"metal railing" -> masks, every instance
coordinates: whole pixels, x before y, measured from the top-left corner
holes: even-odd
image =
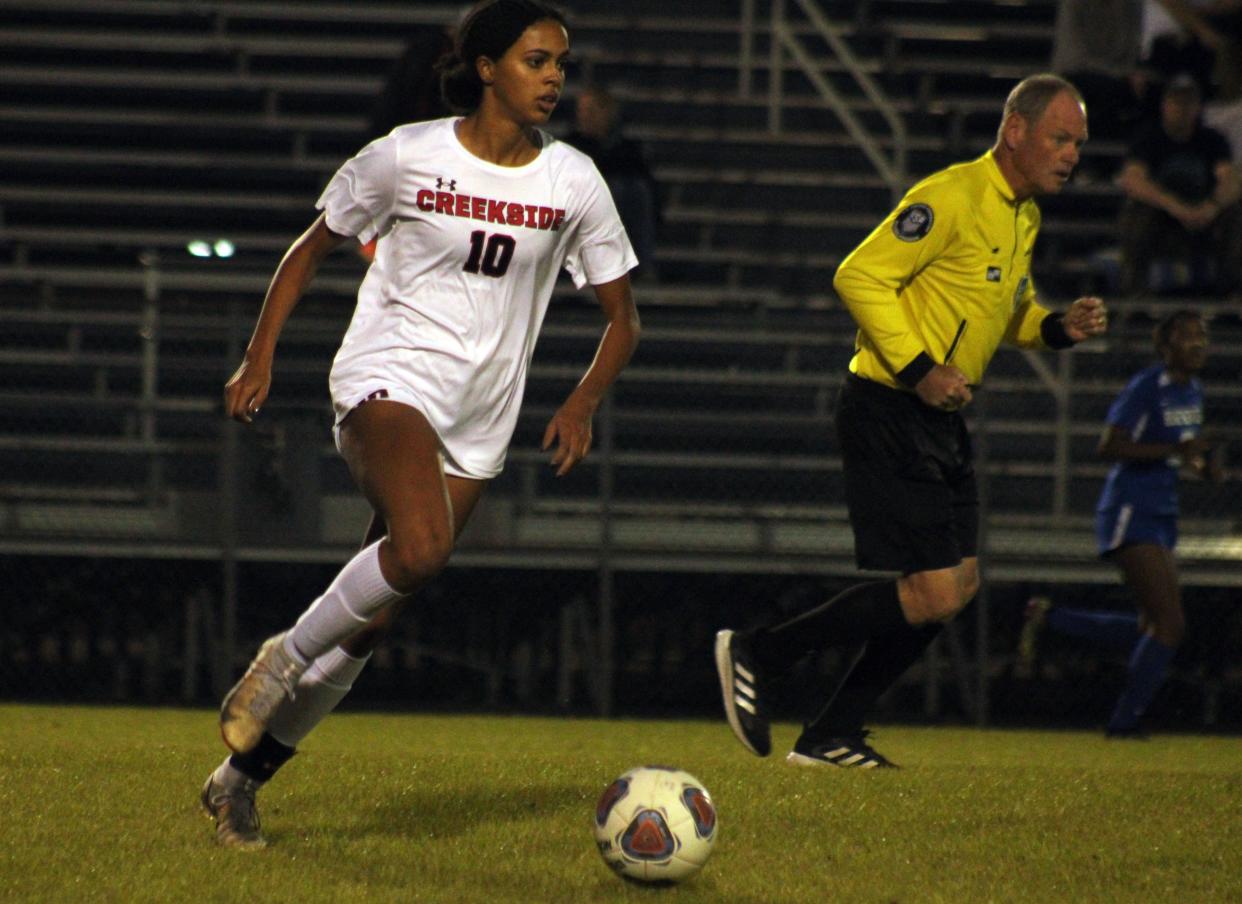
[[[786,0],[771,0],[769,24],[768,100],[768,129],[775,136],[782,134],[785,99],[785,72],[792,65],[810,81],[827,108],[832,111],[887,185],[895,203],[907,187],[906,163],[909,141],[904,121],[879,85],[866,70],[837,25],[832,23],[813,0],[788,0],[802,15],[792,18]],[[827,44],[835,58],[859,87],[873,109],[883,118],[891,133],[892,154],[886,154],[879,139],[868,129],[849,102],[825,76],[821,63],[809,54],[803,43],[797,23],[804,22]],[[744,0],[740,17],[739,93],[745,98],[753,93],[758,29],[757,0]]]

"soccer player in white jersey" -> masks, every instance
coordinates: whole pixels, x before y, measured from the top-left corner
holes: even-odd
[[[588,157],[542,131],[564,88],[568,38],[562,14],[538,0],[487,0],[463,19],[441,82],[446,101],[467,115],[402,126],[370,144],[340,168],[317,202],[322,214],[291,246],[276,271],[243,361],[224,389],[227,412],[248,424],[268,397],[276,339],[323,258],[340,243],[378,238],[375,257],[359,289],[357,306],[330,373],[337,446],[375,514],[366,544],[291,628],[269,639],[221,706],[221,731],[233,753],[207,778],[201,801],[217,823],[217,841],[238,848],[263,847],[254,794],[348,691],[404,601],[445,566],[458,536],[490,478],[500,473],[521,402],[528,364],[559,270],[564,266],[578,286],[591,284],[606,321],[595,359],[546,427],[543,444],[559,477],[570,471],[591,448],[592,414],[638,344],[639,323],[627,274],[638,263],[604,182]]]

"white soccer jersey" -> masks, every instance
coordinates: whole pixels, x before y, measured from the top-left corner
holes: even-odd
[[[500,473],[516,422],[530,359],[559,271],[565,266],[578,287],[614,281],[638,263],[605,183],[589,157],[542,131],[543,146],[535,161],[520,167],[498,166],[472,155],[457,139],[455,117],[403,126],[370,144],[337,171],[317,203],[333,233],[355,236],[364,243],[379,235],[374,259],[360,287],[357,306],[331,370],[330,385],[337,425],[358,403],[381,397],[411,405],[423,413],[440,436],[447,474],[484,479]]]

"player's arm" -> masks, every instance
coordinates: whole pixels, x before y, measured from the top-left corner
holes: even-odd
[[[1142,443],[1132,439],[1127,428],[1111,424],[1106,428],[1097,448],[1098,457],[1109,462],[1160,462],[1175,458],[1193,464],[1213,448],[1211,441],[1200,436],[1189,438],[1176,443]]]
[[[1190,208],[1174,194],[1165,189],[1151,177],[1148,165],[1140,159],[1127,159],[1116,181],[1118,185],[1129,198],[1162,211],[1179,220],[1184,220],[1189,214]]]
[[[1183,225],[1192,232],[1208,228],[1221,214],[1227,208],[1237,202],[1242,191],[1236,171],[1231,160],[1225,158],[1216,161],[1212,166],[1216,182],[1213,194],[1194,204],[1184,204],[1185,211],[1179,218]],[[1221,153],[1227,153],[1227,146],[1222,146]]]
[[[225,409],[228,416],[248,424],[265,401],[270,388],[272,363],[278,338],[285,323],[306,290],[323,259],[348,238],[331,231],[326,224],[326,214],[321,214],[312,225],[291,245],[278,266],[266,294],[260,314],[242,362],[225,386]]]
[[[1215,163],[1214,172],[1216,180],[1216,186],[1209,203],[1216,206],[1216,216],[1224,209],[1239,201],[1242,196],[1242,182],[1237,169],[1231,160],[1222,160]]]
[[[1079,298],[1064,312],[1054,312],[1040,305],[1036,299],[1033,284],[1029,284],[1026,293],[1017,306],[1005,335],[1005,341],[1022,348],[1043,348],[1056,350],[1068,348],[1088,338],[1103,334],[1107,328],[1107,311],[1103,301],[1096,297]]]
[[[1215,441],[1210,450],[1206,454],[1190,459],[1190,465],[1199,476],[1219,485],[1225,481],[1226,444],[1222,441]]]
[[[583,377],[549,422],[543,438],[542,447],[545,451],[556,441],[557,447],[551,462],[557,469],[557,476],[563,476],[588,454],[592,441],[592,418],[607,391],[630,360],[638,344],[641,326],[628,275],[591,287],[606,319],[605,327],[593,360]]]
[[[936,366],[917,331],[906,315],[898,299],[899,293],[919,272],[946,249],[952,234],[953,206],[948,199],[911,192],[839,266],[832,284],[855,321],[899,380],[913,388]]]

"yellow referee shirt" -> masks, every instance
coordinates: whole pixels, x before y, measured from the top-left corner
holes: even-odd
[[[986,367],[1002,339],[1022,347],[1044,348],[1040,325],[1050,312],[1036,303],[1030,272],[1032,252],[1040,222],[1040,210],[1031,198],[1017,203],[990,150],[978,159],[946,168],[916,184],[892,213],[841,263],[833,284],[859,327],[850,370],[857,375],[898,389],[914,385],[933,364],[954,364],[974,386],[981,382]]]

